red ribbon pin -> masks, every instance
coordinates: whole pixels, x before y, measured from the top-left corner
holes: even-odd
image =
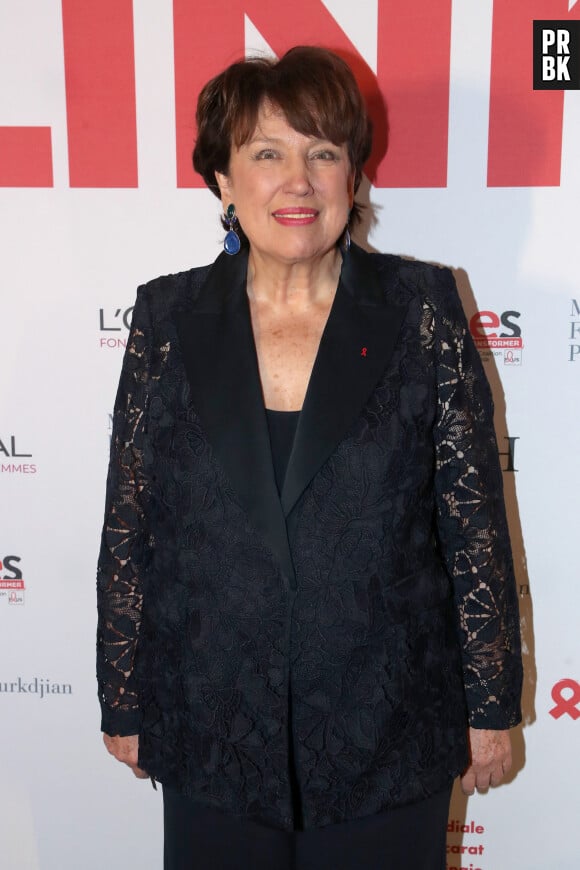
[[[578,708],[580,704],[580,683],[572,679],[562,679],[553,686],[551,694],[556,705],[549,712],[556,720],[566,713],[576,720],[580,717],[580,711]],[[572,692],[565,697],[563,691]]]

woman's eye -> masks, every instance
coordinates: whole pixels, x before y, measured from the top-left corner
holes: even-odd
[[[335,152],[327,149],[323,149],[323,150],[315,152],[311,157],[316,160],[330,161],[334,161],[338,158]]]
[[[275,159],[277,155],[275,151],[271,149],[263,149],[255,155],[255,159],[260,160],[264,160]]]

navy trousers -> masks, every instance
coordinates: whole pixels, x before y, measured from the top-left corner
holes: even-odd
[[[446,830],[451,792],[451,786],[447,790],[418,803],[384,812],[377,815],[316,829],[290,833],[231,816],[203,806],[167,788],[163,789],[165,835],[164,870],[412,870],[446,870]]]

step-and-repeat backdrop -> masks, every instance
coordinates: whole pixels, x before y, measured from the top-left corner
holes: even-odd
[[[447,870],[573,870],[580,866],[578,783],[580,779],[579,535],[580,223],[580,82],[577,64],[580,4],[574,0],[300,0],[276,4],[262,0],[1,0],[0,13],[0,243],[2,255],[0,458],[0,865],[7,870],[84,870],[161,867],[161,795],[110,758],[101,744],[94,672],[95,571],[114,395],[137,285],[151,277],[211,261],[220,250],[219,204],[194,174],[190,164],[196,97],[205,80],[246,51],[280,54],[295,43],[321,44],[347,55],[369,99],[377,135],[360,198],[369,205],[359,241],[366,246],[450,265],[456,275],[472,331],[492,385],[519,590],[525,658],[524,724],[514,732],[515,767],[507,785],[467,800],[455,793],[449,823]],[[533,21],[553,21],[536,43],[537,90],[533,78]]]

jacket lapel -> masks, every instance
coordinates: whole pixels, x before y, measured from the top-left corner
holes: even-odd
[[[191,308],[176,314],[176,322],[184,364],[191,389],[193,401],[210,444],[242,505],[280,563],[290,582],[294,582],[294,572],[285,521],[276,484],[254,340],[246,291],[247,254],[241,253],[234,258],[222,253],[217,259]]]
[[[201,423],[213,450],[245,510],[280,563],[291,584],[296,584],[286,521],[304,489],[349,430],[381,376],[394,349],[406,308],[387,301],[370,257],[353,245],[344,260],[341,277],[312,371],[280,499],[276,485],[248,300],[246,290],[247,254],[219,256],[191,307],[175,316],[185,368]]]
[[[307,485],[344,437],[364,406],[385,369],[392,354],[407,307],[387,301],[370,256],[353,244],[344,259],[339,286],[323,333],[299,420],[281,498],[284,513],[287,517]]]

